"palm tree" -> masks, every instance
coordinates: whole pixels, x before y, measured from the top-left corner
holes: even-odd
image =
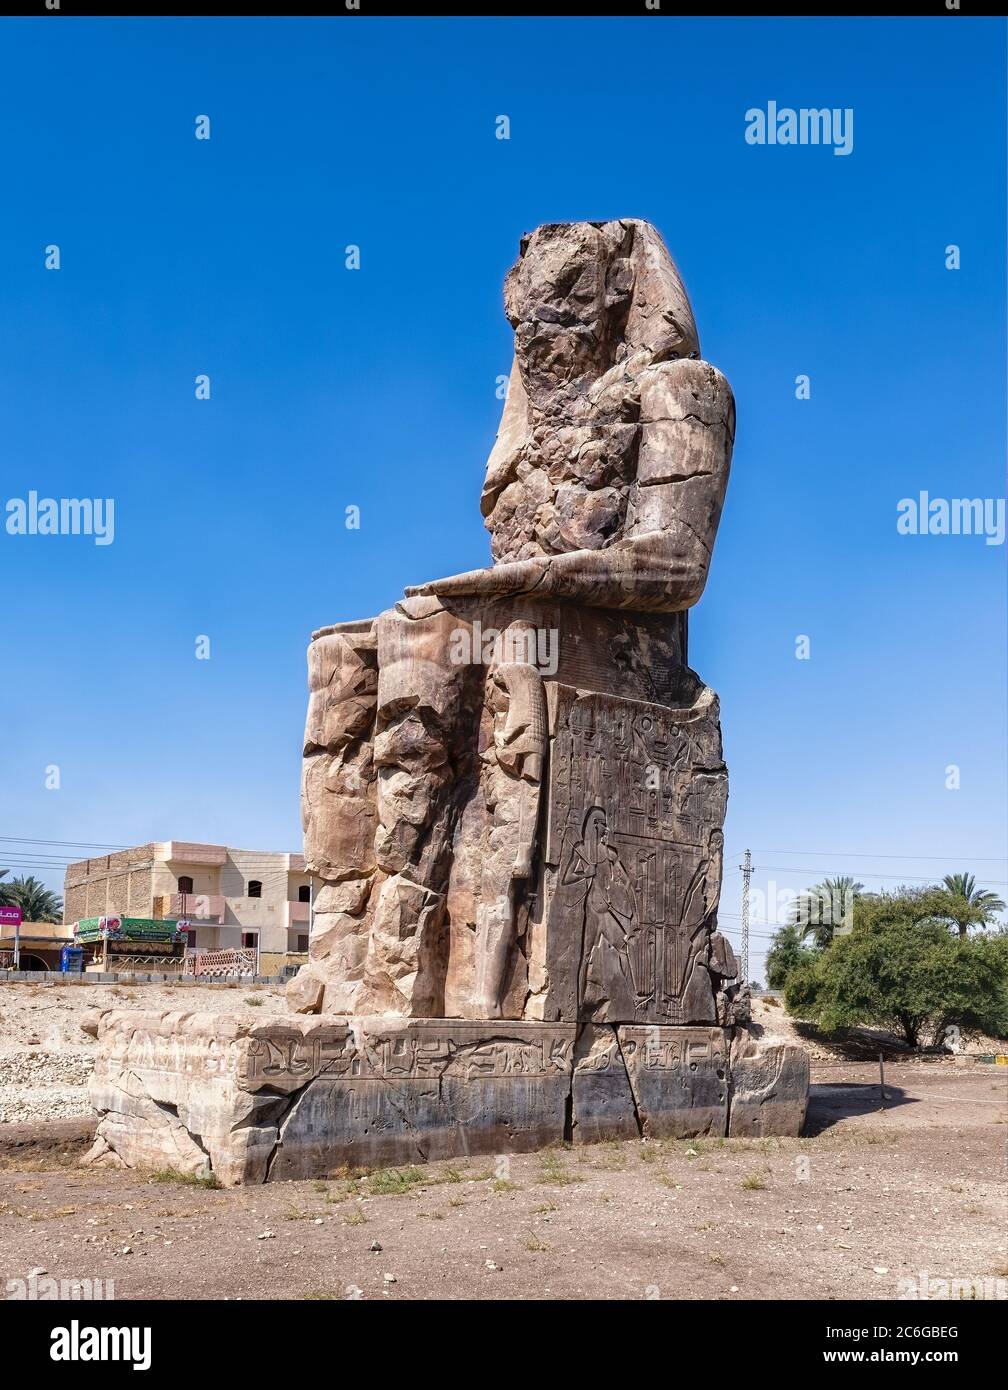
[[[62,898],[44,887],[34,876],[13,878],[9,883],[0,884],[0,904],[7,906],[20,906],[24,922],[59,922],[62,918],[63,905]],[[7,870],[0,872],[0,877],[5,877]]]
[[[1005,909],[1006,903],[992,891],[977,889],[974,875],[970,873],[955,873],[944,876],[943,882],[947,904],[946,915],[956,924],[960,938],[966,938],[969,925],[987,925],[997,913]]]
[[[811,938],[816,949],[825,949],[831,942],[837,929],[849,929],[851,922],[850,916],[854,901],[863,891],[865,885],[849,876],[839,876],[826,879],[800,894],[791,915],[791,924],[800,928],[802,938]]]

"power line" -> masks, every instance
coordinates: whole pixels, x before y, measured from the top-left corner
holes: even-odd
[[[99,842],[64,841],[40,838],[12,837],[0,836],[0,843],[10,843],[34,845],[50,845],[75,848],[87,848],[106,849],[114,851],[130,848],[130,846],[106,844]]]
[[[90,861],[84,860],[69,860],[54,856],[24,852],[17,852],[14,858],[0,850],[0,857],[3,863],[23,862],[49,864],[57,867],[74,863],[85,863]]]
[[[981,862],[1008,863],[1008,856],[990,857],[971,856],[954,853],[943,855],[927,855],[911,853],[832,851],[808,851],[793,849],[776,849],[758,848],[755,852],[759,854],[785,854],[824,858],[850,857],[861,858],[884,858],[914,860],[931,860],[935,862]]]
[[[783,872],[794,875],[815,874],[829,874],[832,866],[820,866],[759,864],[753,868],[760,871],[771,870],[777,872]],[[889,874],[859,869],[858,873],[865,877],[885,880],[897,883],[911,881],[925,883],[935,883],[935,876],[927,875],[901,874]],[[984,878],[983,884],[992,884],[996,886],[1008,886],[1008,880],[995,880]],[[737,865],[737,869],[744,872],[744,865]]]
[[[307,874],[310,870],[278,865],[274,860],[258,859],[243,859],[237,862],[232,861],[226,865],[204,866],[212,873],[241,873],[254,870],[264,875],[275,874]],[[87,861],[73,861],[63,862],[21,858],[11,858],[0,855],[0,871],[25,870],[64,874],[71,866]],[[164,865],[164,861],[146,861],[113,867],[111,871],[99,870],[82,878],[82,882],[89,878],[93,880],[108,876],[108,872],[118,875],[152,869],[154,862]],[[189,861],[189,866],[199,868],[199,864]]]
[[[0,861],[4,864],[16,862],[32,862],[47,863],[55,865],[78,865],[103,862],[108,856],[94,856],[82,859],[69,859],[56,855],[49,855],[27,851],[17,851],[12,855],[8,855],[0,846]],[[240,859],[233,862],[270,864],[279,856],[297,857],[299,851],[278,851],[273,852],[267,851],[251,852],[233,851]],[[199,867],[203,862],[197,857],[167,861],[154,856],[143,860],[126,861],[130,866],[141,867],[155,862],[162,863],[175,862],[186,863]],[[205,863],[204,866],[211,869],[223,867],[217,864]]]
[[[143,848],[148,844],[157,844],[173,843],[202,845],[219,843],[187,840],[157,840],[147,841],[140,845],[106,844],[95,842],[84,842],[53,840],[41,838],[13,837],[0,836],[0,845],[9,844],[29,847],[25,849],[12,851],[24,858],[47,858],[66,863],[81,863],[93,858],[104,858],[105,854],[98,854],[70,857],[63,855],[51,855],[42,849],[35,850],[34,846],[48,846],[104,850],[110,854]],[[238,846],[219,846],[230,852],[242,855],[271,854],[294,854],[298,851],[247,851]]]
[[[770,941],[774,939],[777,933],[775,932],[762,932],[750,930],[750,940],[759,940]],[[735,925],[725,925],[725,930],[734,933],[739,933],[739,927]],[[721,918],[719,913],[719,926],[721,922]]]

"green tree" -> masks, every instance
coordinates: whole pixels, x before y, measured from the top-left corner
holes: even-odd
[[[15,877],[8,883],[0,884],[0,904],[8,906],[21,906],[23,921],[52,922],[62,921],[63,899],[44,887],[42,883],[33,877]]]
[[[922,1043],[939,1046],[951,1026],[967,1036],[980,1032],[1001,1036],[1008,1034],[1008,938],[1003,936],[966,939],[952,937],[933,909],[939,899],[933,890],[882,895],[857,905],[852,934],[834,938],[828,950],[813,955],[788,975],[784,993],[789,1012],[813,1022],[829,1034],[857,1026],[874,1026],[902,1036],[912,1048]]]
[[[998,913],[1005,909],[1006,903],[992,891],[977,888],[974,875],[969,873],[956,873],[944,876],[943,887],[947,900],[947,910],[944,915],[957,926],[959,937],[966,938],[969,926],[988,926]]]
[[[833,878],[827,878],[799,895],[790,917],[790,922],[801,929],[803,938],[810,939],[818,949],[825,949],[833,939],[835,929],[849,927],[854,906],[864,890],[864,885],[849,876],[838,876]]]
[[[804,943],[803,931],[793,922],[782,925],[775,934],[766,956],[765,967],[768,988],[774,990],[783,989],[791,972],[815,953]]]

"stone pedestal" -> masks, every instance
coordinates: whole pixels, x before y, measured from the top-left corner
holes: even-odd
[[[741,1058],[736,1085],[731,1032],[717,1028],[585,1025],[455,1020],[321,1017],[262,1021],[205,1014],[151,1013],[107,1011],[98,1023],[99,1052],[91,1085],[91,1101],[101,1117],[92,1163],[114,1155],[131,1167],[214,1173],[224,1186],[330,1175],[343,1170],[528,1150],[553,1144],[621,1138],[798,1132],[804,1115],[808,1060],[799,1049],[780,1044],[765,1057],[749,1042],[737,1042]]]

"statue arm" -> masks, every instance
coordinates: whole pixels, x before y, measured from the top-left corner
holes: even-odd
[[[643,532],[603,550],[582,550],[502,564],[408,587],[407,596],[468,597],[496,598],[526,595],[568,599],[603,608],[628,608],[640,611],[673,612],[691,607],[699,600],[705,587],[711,554],[705,540],[684,521],[673,520],[664,531]]]
[[[539,556],[436,580],[407,590],[407,595],[496,598],[526,594],[579,601],[595,607],[671,612],[689,608],[698,601],[704,589],[728,479],[734,435],[735,405],[727,381],[715,368],[701,361],[684,359],[660,364],[645,371],[641,385],[641,438],[636,479],[629,498],[623,537],[606,548]]]

